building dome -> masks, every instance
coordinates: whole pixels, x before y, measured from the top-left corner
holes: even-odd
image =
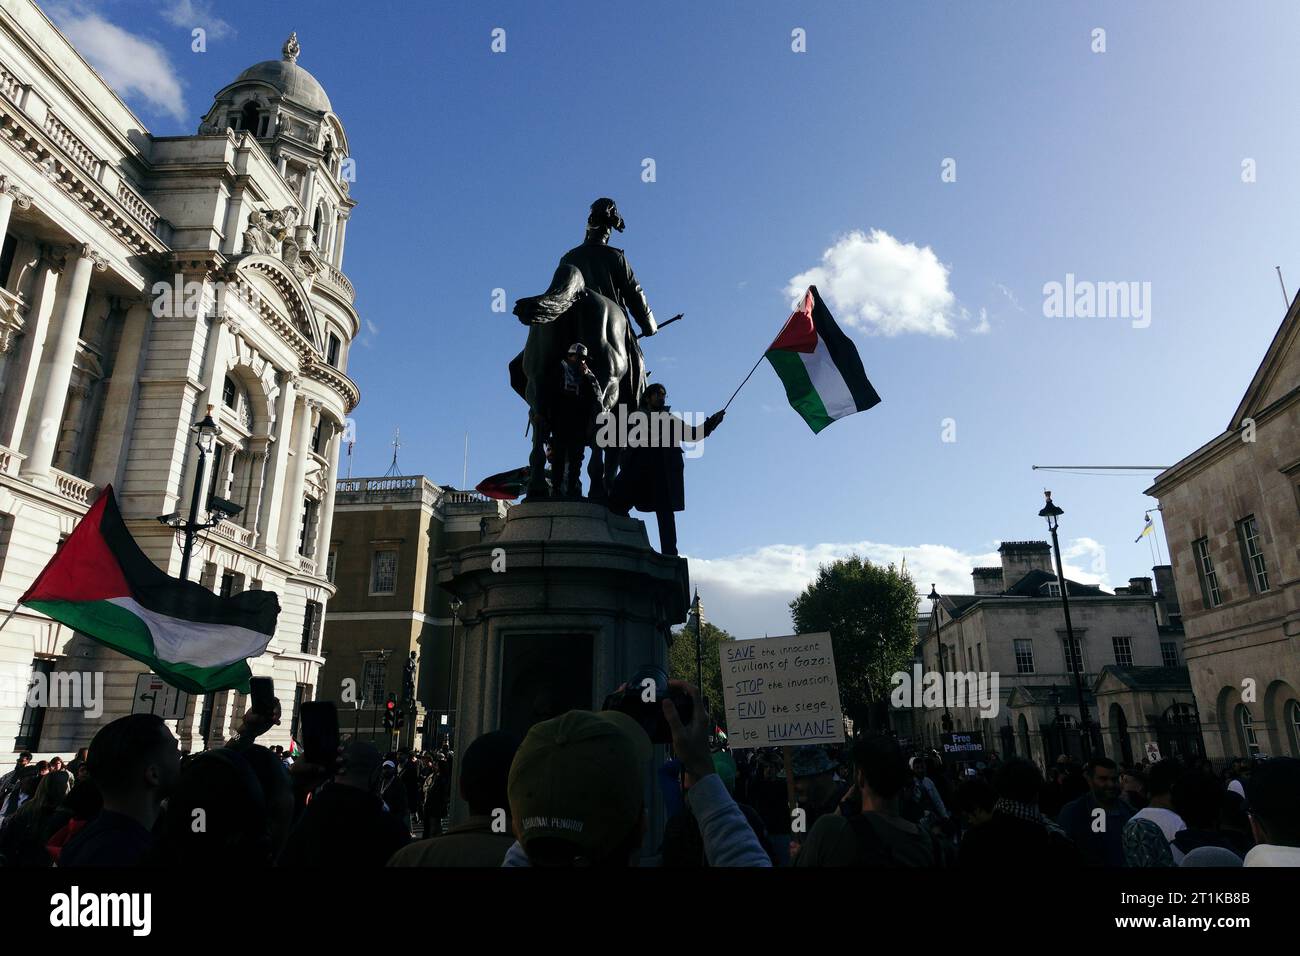
[[[297,65],[296,61],[300,48],[294,32],[284,44],[282,59],[262,61],[244,70],[235,80],[235,84],[250,81],[268,83],[280,91],[284,97],[298,105],[322,112],[332,112],[331,104],[324,89],[311,73]]]

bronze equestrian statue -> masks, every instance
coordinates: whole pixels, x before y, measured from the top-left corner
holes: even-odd
[[[546,497],[544,444],[552,426],[546,419],[546,396],[555,393],[557,377],[564,374],[562,362],[569,346],[581,342],[589,351],[587,365],[597,380],[597,414],[637,410],[645,388],[644,360],[628,317],[629,312],[644,336],[654,335],[658,328],[644,293],[622,251],[607,244],[612,230],[624,230],[624,223],[613,200],[602,197],[592,204],[584,242],[564,255],[545,294],[517,300],[513,312],[530,329],[524,350],[510,365],[512,387],[528,402],[533,434],[528,497]],[[594,419],[587,440],[592,453],[588,470],[590,499],[607,500],[618,466],[618,448],[602,449],[595,443]]]

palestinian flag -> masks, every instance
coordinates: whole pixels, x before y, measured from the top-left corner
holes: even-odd
[[[476,491],[490,498],[501,500],[512,500],[518,498],[524,494],[529,480],[530,468],[526,466],[514,470],[496,474],[485,479],[476,486]]]
[[[227,600],[198,584],[169,577],[145,555],[126,528],[110,485],[106,487],[19,602],[117,651],[146,664],[172,686],[194,694],[234,688],[248,694],[251,672],[246,659],[262,655],[274,633],[280,606],[276,594],[266,591],[245,591]]]
[[[819,432],[832,422],[875,406],[881,400],[868,379],[856,348],[848,337],[838,326],[814,286],[810,286],[801,303],[765,354],[782,381],[789,403],[802,416],[814,433]]]

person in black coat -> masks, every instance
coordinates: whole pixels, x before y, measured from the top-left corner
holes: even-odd
[[[348,869],[383,867],[395,852],[410,841],[410,831],[391,810],[387,809],[377,793],[381,777],[381,757],[372,744],[354,740],[344,747],[344,771],[316,792],[291,833],[279,860],[279,866]]]
[[[1062,829],[1039,809],[1039,795],[1043,782],[1038,768],[1027,759],[1012,757],[1003,762],[994,776],[994,788],[998,797],[989,820],[969,830],[960,843],[957,866],[976,869],[1014,868],[1027,871],[1040,868],[1055,869],[1081,866],[1080,854]]]
[[[620,450],[620,467],[610,499],[610,507],[613,512],[626,516],[631,508],[656,514],[659,532],[661,554],[678,555],[675,512],[684,511],[684,454],[681,448],[683,442],[697,442],[709,436],[723,420],[726,411],[720,411],[707,418],[701,426],[689,426],[680,418],[671,414],[666,402],[666,388],[659,382],[646,387],[640,411],[646,418],[645,439]]]

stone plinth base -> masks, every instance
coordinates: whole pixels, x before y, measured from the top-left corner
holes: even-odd
[[[457,639],[459,666],[455,714],[455,742],[458,753],[484,732],[504,728],[522,737],[531,725],[572,709],[599,709],[605,697],[647,664],[667,669],[668,628],[685,620],[690,600],[687,561],[658,554],[651,548],[642,521],[612,515],[604,506],[578,501],[516,505],[504,519],[485,520],[481,542],[449,554],[437,562],[438,583],[461,601]],[[645,803],[652,819],[647,843],[657,842],[663,823],[662,802],[649,772]],[[458,796],[458,766],[453,791],[452,821],[462,821],[469,813]],[[665,757],[660,746],[654,757],[656,765]]]

